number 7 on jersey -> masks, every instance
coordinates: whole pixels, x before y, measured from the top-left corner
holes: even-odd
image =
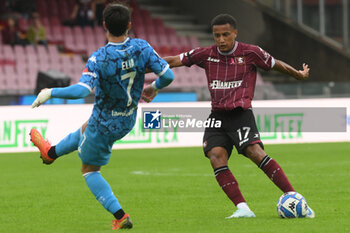
[[[132,84],[133,86],[134,79],[136,76],[136,71],[132,71],[134,72],[129,72],[121,76],[121,80],[129,79],[129,82],[127,88],[128,99],[127,106],[130,106],[132,102],[132,100],[131,93],[130,95]]]

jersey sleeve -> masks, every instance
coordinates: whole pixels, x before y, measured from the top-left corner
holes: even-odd
[[[158,54],[151,46],[147,44],[147,46],[144,51],[144,54],[146,62],[146,67],[154,72],[157,76],[161,76],[169,69],[169,65],[165,60],[161,58]]]
[[[205,53],[206,49],[204,48],[195,48],[197,49],[193,49],[190,51],[180,54],[180,59],[183,65],[190,67],[191,66],[194,64],[201,66],[203,65],[206,54]]]
[[[96,52],[91,55],[91,56],[88,60],[88,61],[82,73],[80,80],[78,84],[83,86],[89,89],[90,93],[96,85],[97,81],[99,77],[99,70],[97,62],[98,53]]]
[[[258,67],[268,71],[272,69],[275,63],[275,59],[267,52],[258,46],[254,46],[253,49],[253,63]]]

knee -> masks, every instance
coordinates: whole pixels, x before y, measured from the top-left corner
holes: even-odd
[[[266,155],[265,151],[263,150],[259,144],[253,144],[248,146],[245,151],[245,155],[255,163],[258,165]]]
[[[101,166],[100,168],[100,166],[96,166],[92,165],[83,164],[81,168],[82,175],[83,174],[90,172],[93,172],[100,171]]]
[[[207,153],[207,154],[213,168],[215,169],[219,167],[226,166],[227,166],[228,156],[226,149],[225,149],[221,147],[216,147],[212,149]]]

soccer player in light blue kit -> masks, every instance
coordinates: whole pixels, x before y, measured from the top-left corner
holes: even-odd
[[[126,37],[131,26],[129,9],[125,6],[120,4],[109,4],[103,12],[104,25],[109,43],[92,54],[87,63],[79,83],[68,87],[47,89],[42,90],[32,105],[33,109],[53,97],[71,99],[83,98],[89,95],[92,90],[96,88],[94,108],[86,126],[70,134],[55,146],[51,147],[50,143],[44,140],[40,133],[35,129],[31,129],[31,139],[35,146],[39,148],[43,162],[50,165],[57,157],[75,150],[78,144],[78,153],[82,161],[82,173],[90,190],[104,207],[116,217],[112,224],[112,229],[132,228],[132,223],[129,215],[124,212],[106,180],[100,175],[100,168],[108,163],[111,153],[111,149],[114,142],[124,137],[133,127],[135,123],[138,103],[143,89],[145,69],[150,69],[160,77],[152,85],[155,90],[160,89],[170,84],[174,78],[174,76],[167,63],[162,59],[145,40]]]

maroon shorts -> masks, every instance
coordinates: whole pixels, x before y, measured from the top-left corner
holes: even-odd
[[[234,145],[236,148],[238,153],[245,155],[245,151],[246,147],[252,144],[259,144],[263,148],[264,148],[263,144],[260,139],[260,135],[257,128],[254,115],[252,109],[244,110],[241,108],[237,108],[230,111],[217,111],[211,113],[208,119],[213,118],[217,121],[217,120],[221,121],[221,127],[215,128],[206,128],[203,139],[203,149],[206,156],[207,156],[208,151],[215,147],[224,147],[227,151],[229,158],[231,154]]]

